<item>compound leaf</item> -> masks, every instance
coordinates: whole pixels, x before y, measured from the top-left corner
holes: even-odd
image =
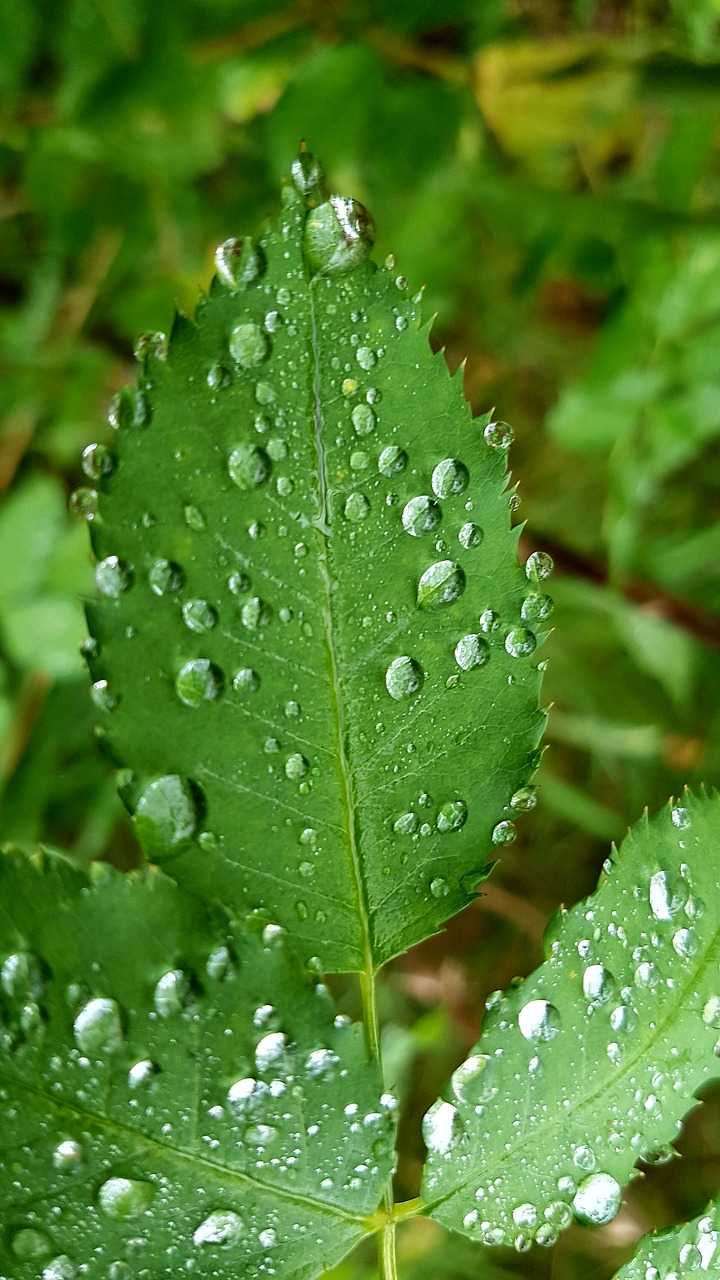
[[[140,1273],[168,1279],[191,1270],[196,1277],[314,1277],[340,1259],[364,1234],[393,1168],[394,1103],[382,1090],[376,1063],[367,1061],[361,1028],[335,1016],[328,992],[295,959],[282,932],[272,925],[260,934],[227,925],[216,912],[190,899],[157,869],[126,875],[96,866],[90,879],[58,856],[11,851],[0,857],[0,1126],[5,1153],[0,1161],[0,1273],[15,1280],[57,1280],[121,1280]]]
[[[433,1218],[490,1244],[513,1243],[522,1250],[533,1240],[549,1246],[572,1218],[598,1225],[613,1219],[636,1160],[659,1150],[676,1137],[697,1088],[720,1070],[720,924],[716,907],[720,885],[717,851],[720,796],[696,798],[688,794],[681,802],[634,826],[605,868],[596,894],[550,923],[545,963],[524,982],[489,1003],[484,1035],[470,1058],[454,1074],[447,1100],[436,1103],[424,1120],[429,1154],[423,1189]]]
[[[96,647],[87,649],[111,752],[128,770],[123,793],[147,853],[191,891],[240,915],[263,907],[329,970],[369,969],[425,937],[470,900],[486,873],[493,844],[511,839],[513,810],[533,803],[526,788],[544,718],[537,708],[539,677],[531,659],[536,630],[552,608],[540,581],[549,566],[541,559],[522,569],[510,520],[505,457],[511,434],[505,424],[472,419],[460,382],[430,350],[417,303],[391,265],[379,271],[368,256],[370,234],[365,211],[347,199],[322,200],[312,162],[305,156],[284,193],[283,210],[257,244],[230,242],[217,251],[219,274],[194,323],[179,317],[167,348],[158,334],[143,341],[141,382],[116,397],[110,419],[118,428],[115,456],[89,448],[86,466],[101,490],[92,529],[100,600],[88,610]],[[94,516],[98,497],[88,492],[79,499]]]
[[[716,1275],[720,1266],[720,1197],[716,1197],[699,1217],[688,1223],[650,1234],[642,1239],[634,1256],[616,1275],[615,1280],[688,1280],[701,1274]]]

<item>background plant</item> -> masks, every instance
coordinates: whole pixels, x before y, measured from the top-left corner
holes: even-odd
[[[208,283],[214,245],[274,207],[277,181],[303,132],[324,158],[333,185],[366,200],[380,227],[379,256],[397,246],[413,285],[426,281],[427,308],[442,313],[436,334],[453,364],[470,352],[465,385],[477,411],[497,402],[515,427],[526,543],[554,553],[557,634],[548,642],[549,751],[540,776],[542,806],[509,849],[485,896],[448,931],[391,968],[383,994],[389,1071],[416,1100],[401,1132],[401,1194],[413,1194],[422,1150],[418,1119],[474,1039],[481,997],[538,962],[541,927],[553,908],[590,890],[607,845],[648,802],[653,808],[688,780],[717,781],[717,406],[715,280],[717,269],[716,37],[713,7],[574,6],[461,6],[404,8],[178,5],[141,12],[122,5],[53,7],[14,6],[3,51],[3,431],[0,464],[7,495],[1,516],[4,759],[3,833],[6,838],[43,839],[124,865],[135,856],[109,770],[95,749],[76,644],[84,630],[77,595],[91,592],[84,531],[65,520],[64,497],[79,479],[77,453],[95,435],[111,392],[130,376],[131,342],[141,329],[168,329],[175,300],[193,307],[197,281]],[[560,1244],[554,1274],[581,1275],[589,1260],[608,1271],[622,1259],[628,1238],[650,1223],[698,1211],[717,1182],[717,1121],[713,1097],[683,1137],[685,1159],[634,1185],[629,1215],[591,1237],[572,1231]],[[457,1240],[436,1254],[431,1226],[407,1236],[416,1273],[464,1275],[475,1257]]]

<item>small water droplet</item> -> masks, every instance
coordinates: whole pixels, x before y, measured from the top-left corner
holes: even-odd
[[[168,594],[174,594],[183,588],[185,579],[182,568],[172,561],[165,559],[159,559],[153,563],[148,572],[148,581],[153,593],[160,597]]]
[[[458,539],[462,546],[467,549],[473,548],[478,546],[482,543],[484,536],[482,528],[474,522],[467,522],[461,526],[458,535]]]
[[[115,1220],[122,1221],[140,1216],[150,1207],[155,1196],[155,1188],[151,1183],[122,1177],[115,1177],[107,1180],[100,1188],[98,1194],[99,1207],[105,1215]]]
[[[408,462],[408,455],[404,450],[395,445],[391,445],[384,448],[381,452],[378,459],[378,472],[390,479],[405,470]]]
[[[188,629],[200,635],[213,629],[217,622],[217,612],[209,602],[203,599],[194,599],[185,602],[182,607],[183,620]]]
[[[95,583],[100,593],[107,598],[116,599],[129,589],[132,581],[132,573],[126,564],[116,556],[112,555],[100,561],[95,567],[94,576]]]
[[[354,523],[362,520],[366,518],[370,509],[370,504],[366,496],[359,492],[354,492],[347,497],[344,506],[344,512],[345,518]]]
[[[96,1058],[119,1051],[123,1042],[123,1033],[120,1009],[116,1001],[110,998],[102,998],[98,997],[91,1000],[83,1007],[75,1019],[73,1026],[74,1039],[81,1052],[91,1057]]]
[[[244,444],[235,448],[231,453],[228,460],[228,472],[234,483],[242,490],[249,490],[257,488],[267,481],[271,473],[272,465],[271,461],[265,450],[254,444]]]
[[[135,359],[142,364],[149,357],[163,362],[167,360],[168,350],[168,342],[167,335],[160,331],[146,331],[138,336],[135,342],[133,352]]]
[[[594,1007],[607,1003],[616,993],[616,983],[613,975],[603,964],[595,964],[586,968],[583,974],[583,992],[590,1005]]]
[[[0,987],[11,1000],[22,1002],[34,999],[41,995],[45,984],[44,981],[42,965],[39,959],[34,953],[27,951],[18,951],[7,956],[0,969]]]
[[[229,238],[219,245],[215,252],[215,264],[218,276],[229,290],[235,291],[259,278],[265,270],[265,260],[263,250],[250,239]]]
[[[431,481],[433,490],[438,498],[445,499],[464,492],[469,482],[469,472],[462,462],[452,458],[446,458],[436,465],[432,473]]]
[[[218,698],[223,690],[223,677],[220,669],[207,659],[199,658],[190,660],[182,666],[175,679],[175,688],[178,698],[187,706],[197,708]]]
[[[660,871],[651,876],[649,888],[649,903],[654,916],[661,921],[669,921],[682,911],[687,901],[689,894],[688,886],[682,878],[672,873],[664,871]]]
[[[292,478],[285,476],[280,476],[276,482],[276,489],[279,496],[284,497],[289,497],[294,491],[295,486]]]
[[[115,458],[108,446],[100,443],[90,444],[83,450],[81,463],[84,474],[90,479],[97,482],[110,475],[115,470]]]
[[[510,447],[513,441],[514,435],[511,427],[507,422],[501,421],[495,421],[487,424],[484,430],[484,437],[487,444],[494,449],[501,451],[507,451]]]
[[[509,655],[515,658],[523,656],[528,656],[534,652],[537,646],[537,641],[533,632],[526,628],[512,628],[505,637],[505,648]]]
[[[692,821],[688,809],[680,805],[676,805],[671,808],[671,820],[674,826],[679,830],[686,830],[691,827]]]
[[[375,366],[377,359],[375,352],[370,347],[362,346],[356,350],[356,358],[357,362],[364,371],[369,371]]]
[[[158,859],[171,855],[194,836],[198,823],[198,808],[191,785],[178,775],[166,775],[155,780],[144,790],[135,808],[134,823],[139,839],[149,856]]]
[[[148,1084],[158,1072],[158,1067],[151,1059],[144,1059],[138,1061],[131,1066],[128,1072],[128,1085],[130,1089],[134,1090]]]
[[[291,169],[292,180],[299,193],[306,196],[314,193],[317,189],[321,188],[324,181],[324,173],[318,160],[309,152],[303,150],[292,164]]]
[[[561,1022],[558,1010],[549,1002],[543,999],[535,999],[527,1003],[520,1011],[518,1015],[518,1025],[522,1035],[527,1039],[533,1041],[550,1041],[560,1032]]]
[[[424,673],[419,663],[407,654],[394,659],[386,670],[385,681],[388,692],[393,699],[397,701],[407,698],[420,691],[424,681]]]
[[[438,526],[442,519],[442,512],[438,503],[432,498],[426,495],[421,495],[412,498],[405,506],[402,513],[402,524],[406,532],[413,536],[418,537],[433,532]]]
[[[269,604],[258,597],[253,597],[242,606],[240,617],[242,624],[249,630],[253,631],[268,625],[272,619],[273,613],[272,608]]]
[[[312,1079],[321,1080],[334,1079],[340,1064],[340,1059],[333,1051],[327,1048],[321,1048],[310,1053],[305,1062],[305,1074]]]
[[[437,607],[452,603],[461,596],[465,588],[465,574],[459,565],[449,560],[443,560],[433,564],[423,573],[419,581],[417,595],[417,603],[419,607]]]
[[[419,825],[417,815],[410,811],[399,816],[393,823],[393,830],[396,834],[405,835],[413,835],[417,830]]]
[[[110,687],[108,681],[103,679],[93,682],[91,689],[91,696],[93,703],[97,709],[105,712],[109,712],[115,709],[119,701],[119,696]]]
[[[482,666],[488,661],[490,654],[489,646],[482,637],[476,634],[469,634],[462,637],[455,647],[455,660],[461,669],[467,671],[473,668]]]
[[[441,877],[436,877],[431,881],[429,886],[431,895],[438,899],[448,895],[450,891],[447,881]]]
[[[479,624],[481,631],[486,634],[492,634],[498,631],[502,624],[501,616],[493,610],[489,609],[484,611],[479,618]]]
[[[579,1221],[591,1225],[600,1226],[612,1221],[620,1209],[621,1201],[621,1189],[617,1181],[609,1174],[601,1172],[592,1174],[581,1182],[573,1199],[572,1208]]]
[[[237,672],[233,678],[233,687],[237,692],[244,693],[252,693],[258,690],[261,682],[260,677],[257,672],[250,668],[242,668]]]
[[[444,803],[439,807],[436,823],[437,830],[443,834],[460,830],[466,822],[468,814],[467,806],[462,799],[455,799]]]
[[[194,505],[186,503],[183,508],[183,518],[188,527],[197,532],[201,532],[205,530],[206,526],[206,521],[201,511]]]

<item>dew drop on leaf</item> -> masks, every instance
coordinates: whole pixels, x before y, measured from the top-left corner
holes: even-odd
[[[682,911],[688,899],[689,893],[688,887],[682,879],[673,873],[660,871],[651,876],[649,888],[649,903],[654,916],[661,921],[669,921]]]
[[[175,689],[178,697],[187,707],[200,708],[204,703],[213,701],[220,696],[223,686],[223,677],[219,669],[207,659],[200,658],[189,661],[182,666],[175,679]]]
[[[49,1262],[42,1272],[42,1280],[77,1280],[78,1270],[76,1266],[68,1256],[63,1254],[56,1257]]]
[[[129,589],[132,579],[131,571],[125,563],[114,554],[101,560],[95,567],[94,578],[98,591],[107,598],[116,599],[120,597]]]
[[[244,1223],[238,1214],[230,1210],[215,1210],[198,1226],[193,1235],[193,1243],[197,1246],[215,1245],[228,1249],[238,1245],[245,1233]]]
[[[243,605],[240,614],[242,624],[249,630],[254,631],[269,624],[272,619],[272,608],[269,604],[258,597],[253,597]]]
[[[391,478],[404,471],[407,466],[408,460],[408,454],[398,446],[392,445],[384,448],[381,452],[378,459],[378,471],[387,478]]]
[[[42,966],[38,957],[31,951],[18,951],[7,956],[0,969],[0,988],[11,1000],[25,1001],[37,998],[42,993],[44,982]]]
[[[149,356],[162,362],[167,361],[168,349],[168,342],[167,335],[161,331],[146,331],[138,336],[134,344],[133,353],[136,360],[142,364]]]
[[[260,326],[252,321],[238,324],[231,332],[229,343],[229,351],[235,361],[243,368],[248,370],[258,367],[266,361],[270,353],[270,344],[268,336]]]
[[[153,994],[153,1002],[155,1010],[160,1018],[168,1018],[176,1016],[183,1011],[187,999],[189,988],[186,976],[181,969],[175,969],[167,972],[160,978],[155,987]]]
[[[495,421],[487,424],[484,430],[484,437],[487,444],[494,449],[501,451],[507,451],[510,447],[514,438],[512,428],[507,422],[501,421]]]
[[[460,566],[448,559],[433,564],[423,573],[419,581],[417,595],[417,605],[422,608],[442,606],[453,603],[461,596],[465,588],[465,574]]]
[[[83,450],[81,464],[84,474],[93,481],[99,481],[113,473],[115,467],[115,460],[113,454],[106,444],[94,443],[89,445]]]
[[[465,491],[469,482],[469,472],[462,462],[452,458],[447,458],[436,465],[432,473],[431,481],[433,490],[439,498],[444,499],[457,495]]]
[[[551,616],[554,610],[554,603],[550,595],[538,593],[530,595],[523,600],[521,607],[521,617],[523,621],[532,624],[547,621]]]
[[[444,803],[439,807],[436,823],[437,830],[443,834],[460,830],[466,824],[468,813],[467,804],[461,799],[455,799]]]
[[[458,539],[461,545],[466,549],[477,547],[482,543],[484,536],[482,528],[474,522],[466,522],[461,527],[458,534]]]
[[[585,997],[593,1007],[604,1004],[611,1000],[616,990],[616,982],[611,972],[603,964],[595,964],[586,968],[583,974],[583,992]]]
[[[533,632],[525,628],[512,628],[505,638],[505,648],[509,655],[515,658],[532,654],[536,649],[537,641]]]
[[[369,513],[370,507],[369,501],[365,495],[359,492],[354,492],[349,495],[346,500],[344,506],[344,512],[345,518],[351,522],[355,523],[365,519]]]
[[[592,1174],[580,1183],[572,1203],[573,1211],[580,1222],[591,1225],[600,1226],[612,1221],[620,1209],[621,1201],[621,1188],[615,1179],[609,1174],[601,1172]]]
[[[551,1003],[543,999],[535,999],[527,1003],[520,1011],[518,1015],[518,1025],[522,1035],[527,1039],[533,1041],[550,1041],[560,1032],[561,1024],[559,1012]]]
[[[285,774],[288,779],[295,781],[300,780],[308,774],[309,765],[307,759],[300,753],[293,753],[287,759],[285,763]]]
[[[405,835],[412,835],[417,831],[419,823],[417,815],[412,812],[408,812],[399,816],[393,823],[393,830],[396,834]]]
[[[461,669],[467,671],[476,667],[483,666],[488,660],[490,653],[488,644],[482,637],[476,634],[469,634],[462,637],[455,647],[455,660]]]
[[[177,775],[166,775],[155,780],[144,790],[135,808],[134,824],[140,840],[147,853],[154,858],[161,858],[172,853],[193,837],[198,826],[198,809],[194,793],[188,781]]]
[[[242,490],[251,490],[259,487],[268,480],[272,469],[272,464],[270,458],[263,448],[253,444],[244,444],[236,447],[230,454],[228,460],[228,472],[234,483]]]
[[[119,1221],[135,1218],[145,1213],[152,1203],[155,1196],[155,1188],[151,1183],[123,1177],[113,1177],[104,1182],[98,1192],[99,1207],[106,1216]]]
[[[127,386],[116,393],[111,400],[107,415],[108,421],[113,428],[117,429],[138,428],[146,425],[149,420],[149,410],[147,402],[143,394],[138,388]]]
[[[161,597],[167,594],[173,594],[181,590],[185,580],[182,568],[175,563],[167,559],[159,559],[152,564],[148,573],[148,582],[154,594]]]
[[[364,436],[373,432],[375,428],[377,419],[375,414],[372,408],[366,404],[358,404],[352,411],[351,418],[356,434],[360,436]]]
[[[68,502],[68,510],[71,517],[76,520],[89,522],[95,519],[98,513],[98,492],[94,489],[82,486],[71,492]]]
[[[543,581],[550,577],[554,567],[554,563],[552,557],[548,553],[540,551],[535,551],[529,555],[525,563],[525,570],[527,578],[531,581]]]
[[[216,271],[223,284],[232,291],[236,291],[244,285],[252,282],[260,277],[266,268],[263,250],[250,239],[231,238],[226,240],[217,247],[214,255]]]
[[[419,537],[433,532],[439,525],[442,519],[442,512],[438,503],[432,498],[426,495],[419,495],[411,499],[405,506],[402,513],[402,524],[406,532],[415,537]]]
[[[332,1050],[324,1048],[310,1052],[305,1063],[305,1073],[312,1079],[328,1080],[334,1077],[340,1065],[340,1059]]]
[[[56,1147],[53,1153],[53,1165],[59,1172],[71,1172],[79,1168],[84,1161],[85,1155],[84,1149],[81,1144],[73,1140],[65,1140]]]
[[[438,1100],[429,1110],[424,1117],[422,1127],[424,1141],[429,1152],[443,1155],[459,1144],[462,1134],[462,1123],[457,1109],[451,1104],[445,1101]]]
[[[394,700],[399,701],[410,697],[421,690],[424,680],[424,673],[419,663],[413,658],[407,655],[403,655],[392,660],[385,674],[385,680],[387,691]]]
[[[22,1261],[32,1262],[48,1256],[52,1251],[52,1244],[45,1234],[33,1228],[22,1228],[13,1234],[11,1242],[11,1250],[15,1257]]]
[[[80,1051],[88,1056],[96,1058],[119,1051],[123,1043],[123,1033],[120,1009],[116,1001],[110,998],[97,997],[85,1004],[76,1017],[73,1026],[73,1033],[76,1044]]]
[[[353,270],[367,257],[374,242],[374,226],[368,211],[355,200],[333,196],[308,213],[304,231],[304,247],[306,259],[311,272],[315,274],[340,275]]]

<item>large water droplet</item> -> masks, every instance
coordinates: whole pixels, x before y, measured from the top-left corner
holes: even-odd
[[[94,578],[97,588],[102,595],[108,598],[116,599],[129,589],[132,579],[131,571],[125,563],[116,556],[112,555],[101,560],[95,567]]]
[[[230,290],[235,291],[259,278],[265,270],[265,258],[262,249],[250,239],[229,238],[219,245],[215,252],[215,264],[218,276]]]
[[[521,606],[521,614],[522,620],[530,624],[535,624],[546,621],[551,617],[554,609],[554,603],[550,595],[538,593],[526,597]]]
[[[307,760],[301,753],[294,753],[288,757],[285,763],[285,775],[291,780],[298,781],[307,775],[309,765]]]
[[[233,688],[240,693],[252,693],[258,690],[261,682],[260,677],[257,672],[250,668],[242,668],[237,672],[233,678]]]
[[[462,1101],[474,1106],[490,1100],[497,1092],[500,1076],[500,1064],[498,1059],[485,1055],[473,1055],[460,1065],[452,1075],[452,1085],[455,1095]]]
[[[260,366],[268,357],[270,353],[270,344],[268,336],[260,326],[253,322],[246,322],[235,327],[231,333],[229,343],[230,354],[242,368],[251,369]]]
[[[356,201],[333,196],[308,213],[304,231],[304,246],[306,258],[311,272],[332,275],[340,275],[355,269],[368,255],[374,241],[374,226],[368,211]]]
[[[7,956],[0,969],[0,987],[10,999],[23,1002],[36,999],[42,992],[44,985],[43,969],[40,960],[34,953],[27,951],[18,951]]]
[[[73,1172],[84,1163],[85,1153],[81,1144],[73,1140],[65,1140],[56,1147],[53,1153],[53,1165],[60,1172]]]
[[[491,839],[494,846],[505,846],[515,841],[517,834],[516,829],[513,823],[506,820],[502,820],[494,826],[491,835]]]
[[[518,1025],[522,1035],[527,1039],[533,1041],[550,1041],[560,1032],[561,1022],[558,1010],[549,1002],[543,999],[535,999],[527,1003],[520,1011],[518,1015]]]
[[[181,590],[185,580],[183,570],[179,565],[167,559],[159,559],[153,563],[148,573],[148,581],[153,593],[160,597],[168,594],[173,594]]]
[[[207,659],[199,658],[188,661],[182,666],[175,679],[175,689],[178,697],[187,706],[197,708],[218,698],[223,690],[223,673]]]
[[[42,1280],[77,1280],[78,1271],[76,1266],[68,1256],[64,1254],[58,1256],[48,1263],[42,1272]]]
[[[461,596],[465,588],[465,574],[459,565],[449,560],[435,562],[423,573],[419,581],[417,595],[417,603],[419,607],[437,607],[452,603]]]
[[[459,667],[466,671],[476,667],[483,666],[488,660],[490,652],[487,642],[480,636],[476,634],[468,634],[460,639],[455,649],[455,659]]]
[[[509,655],[515,658],[523,656],[528,656],[534,652],[537,646],[537,641],[533,632],[525,628],[512,628],[505,637],[505,648]]]
[[[377,419],[375,414],[371,407],[365,404],[358,404],[352,411],[351,418],[355,431],[360,436],[364,436],[370,434],[375,428]]]
[[[100,1188],[98,1195],[98,1202],[101,1209],[107,1216],[115,1220],[122,1221],[140,1216],[149,1208],[155,1196],[155,1188],[151,1183],[123,1177],[115,1177],[107,1180]]]
[[[611,972],[602,964],[594,964],[585,969],[583,976],[583,993],[592,1006],[602,1005],[612,998],[616,990],[615,980]]]
[[[217,624],[217,613],[213,606],[205,599],[193,599],[185,602],[182,607],[182,614],[183,620],[188,629],[198,634],[203,634],[211,630]]]
[[[547,552],[537,551],[530,554],[525,563],[525,569],[527,578],[531,581],[543,581],[550,577],[554,567],[554,563],[552,558]]]
[[[253,631],[265,626],[271,622],[273,614],[272,608],[269,604],[258,597],[254,597],[243,604],[240,615],[242,624],[249,630]]]
[[[114,429],[128,428],[137,428],[146,425],[150,416],[148,404],[143,394],[138,388],[127,386],[116,393],[111,400],[108,412],[108,421]]]
[[[121,1048],[123,1041],[123,1033],[120,1009],[116,1001],[110,998],[93,998],[83,1007],[75,1019],[73,1026],[74,1039],[81,1052],[92,1057],[99,1057],[116,1052]]]
[[[436,465],[432,473],[431,481],[433,490],[439,498],[445,499],[463,492],[467,487],[469,480],[469,473],[464,464],[453,458],[447,458]]]
[[[431,533],[437,528],[442,519],[442,512],[438,503],[432,498],[426,495],[419,495],[411,499],[404,508],[402,514],[402,523],[406,532],[416,537]]]
[[[344,506],[344,512],[345,518],[352,522],[357,522],[366,518],[370,509],[370,504],[366,496],[359,492],[354,492],[347,497]]]
[[[134,823],[140,841],[149,856],[158,859],[172,855],[194,836],[199,820],[197,804],[193,791],[188,781],[177,775],[166,775],[155,780],[145,789],[135,808]]]
[[[424,673],[419,663],[407,654],[393,659],[386,671],[385,681],[388,692],[392,698],[398,701],[407,698],[420,691],[424,681]]]
[[[417,831],[419,823],[418,816],[409,810],[394,820],[393,825],[393,830],[396,834],[403,835],[412,835]]]
[[[234,483],[242,490],[250,490],[258,487],[265,483],[271,474],[272,464],[268,455],[265,450],[254,444],[244,444],[235,448],[231,453],[228,460],[228,472]]]
[[[84,474],[90,479],[97,482],[111,474],[115,467],[115,459],[111,451],[106,445],[98,443],[89,444],[83,451],[81,464]]]
[[[429,1110],[424,1117],[422,1125],[423,1136],[428,1152],[443,1155],[458,1144],[462,1136],[462,1123],[457,1109],[451,1104],[439,1099]]]
[[[444,803],[439,807],[436,823],[437,830],[443,834],[456,831],[462,828],[466,822],[468,813],[467,806],[462,799],[455,799]]]
[[[305,1072],[311,1079],[326,1080],[334,1078],[340,1065],[340,1060],[337,1054],[326,1047],[312,1051],[308,1056],[305,1063]]]
[[[514,438],[512,428],[507,422],[501,421],[488,423],[484,430],[484,438],[488,445],[494,449],[501,451],[507,451],[510,447]]]
[[[394,444],[383,449],[380,454],[378,460],[378,472],[390,479],[405,470],[408,462],[408,455],[404,450]]]
[[[510,801],[510,805],[513,810],[518,813],[524,813],[533,810],[537,805],[537,790],[532,784],[519,788],[512,795]]]
[[[461,526],[458,535],[458,540],[464,548],[469,549],[479,546],[482,542],[484,537],[484,533],[481,527],[475,523],[471,522],[467,522]]]
[[[688,899],[689,893],[688,886],[682,878],[672,873],[664,871],[660,871],[651,876],[649,888],[649,901],[652,912],[657,919],[663,921],[669,921],[682,911]]]
[[[237,1213],[230,1210],[216,1210],[207,1217],[193,1233],[193,1242],[196,1246],[213,1245],[228,1248],[238,1245],[245,1233],[244,1223]]]
[[[187,978],[183,971],[178,968],[167,972],[160,978],[155,987],[153,995],[153,1001],[156,1012],[162,1018],[168,1018],[175,1017],[183,1011],[189,994],[189,986]]]
[[[621,1203],[621,1188],[615,1179],[609,1174],[600,1172],[592,1174],[581,1182],[573,1199],[572,1208],[578,1220],[584,1223],[597,1226],[603,1225],[611,1221],[619,1211]]]

